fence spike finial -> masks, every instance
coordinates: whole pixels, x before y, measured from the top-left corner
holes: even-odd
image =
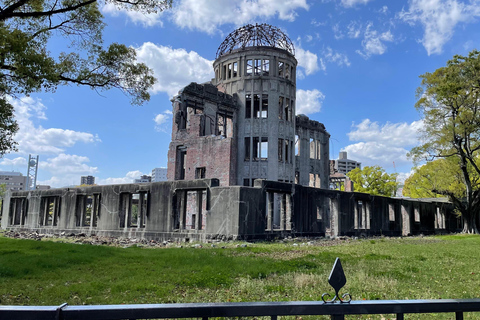
[[[339,291],[344,287],[346,283],[346,279],[344,271],[339,258],[337,257],[333,266],[332,270],[328,279],[329,284],[332,286],[335,291],[335,296],[330,300],[325,299],[332,296],[327,293],[322,294],[322,299],[324,303],[334,303],[338,299],[342,303],[348,303],[351,301],[351,297],[349,293],[343,294],[341,298],[339,295]]]

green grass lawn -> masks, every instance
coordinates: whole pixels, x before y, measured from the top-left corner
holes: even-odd
[[[419,299],[476,298],[480,296],[480,236],[459,235],[416,238],[361,240],[330,246],[292,244],[295,242],[279,243],[254,243],[241,248],[231,244],[224,248],[177,248],[153,249],[134,247],[124,248],[63,243],[48,241],[19,240],[0,237],[0,305],[59,305],[66,301],[69,305],[92,304],[263,301],[287,301],[320,300],[323,292],[334,293],[328,284],[328,276],[336,257],[340,257],[348,281],[342,292],[349,292],[354,300],[393,299]]]

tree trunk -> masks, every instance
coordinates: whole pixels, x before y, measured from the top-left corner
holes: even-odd
[[[474,214],[468,213],[470,214],[462,215],[463,223],[463,233],[472,234],[479,234],[479,232],[476,225],[476,218],[475,214]]]

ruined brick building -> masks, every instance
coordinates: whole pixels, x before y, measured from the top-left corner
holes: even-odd
[[[329,165],[329,135],[322,124],[303,115],[296,116],[296,73],[297,61],[294,55],[294,47],[290,39],[279,29],[266,24],[244,26],[231,33],[218,48],[214,65],[215,77],[211,82],[202,84],[192,83],[181,90],[173,100],[174,119],[172,129],[172,139],[168,155],[168,180],[187,180],[205,178],[218,178],[221,186],[243,185],[252,186],[255,179],[264,179],[291,183],[328,189]]]
[[[72,233],[145,239],[175,240],[242,239],[265,239],[289,236],[315,236],[408,235],[458,231],[462,224],[450,203],[437,200],[397,199],[360,193],[329,190],[329,135],[323,124],[296,113],[296,62],[293,44],[283,32],[269,25],[249,25],[232,32],[219,47],[214,65],[215,77],[210,83],[200,84],[192,83],[181,90],[173,100],[173,117],[172,140],[168,153],[168,177],[171,181],[25,191],[7,190],[2,203],[1,228],[16,231],[33,231],[50,234]]]

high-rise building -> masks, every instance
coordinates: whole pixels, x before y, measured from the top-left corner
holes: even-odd
[[[151,176],[151,180],[152,182],[156,182],[167,181],[167,168],[154,168],[152,171]]]
[[[5,184],[7,189],[15,191],[21,191],[26,190],[27,184],[27,177],[22,175],[20,172],[0,171],[0,184]]]
[[[95,178],[96,177],[88,175],[90,176],[82,176],[81,179],[81,185],[94,185],[95,183]]]
[[[218,48],[214,65],[215,78],[209,83],[201,84],[192,83],[180,91],[173,101],[173,112],[172,141],[169,148],[168,179],[173,180],[211,178],[218,178],[222,186],[235,185],[252,186],[255,179],[263,179],[301,184],[324,188],[328,188],[329,180],[329,135],[322,124],[303,115],[296,116],[296,71],[297,63],[293,44],[286,34],[277,28],[266,24],[257,24],[242,27],[229,34]]]
[[[138,179],[134,179],[134,183],[147,183],[152,182],[152,177],[147,175],[143,175]]]
[[[335,169],[338,173],[342,173],[345,174],[357,168],[361,168],[361,163],[354,160],[352,160],[348,159],[346,151],[342,151],[340,152],[339,153],[339,159],[335,160]]]

